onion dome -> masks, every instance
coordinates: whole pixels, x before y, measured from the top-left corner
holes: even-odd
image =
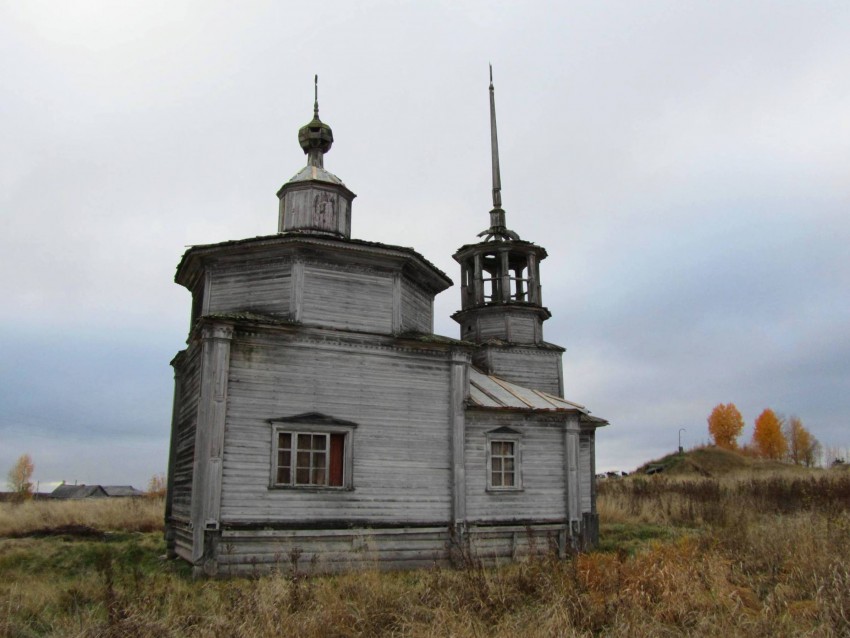
[[[314,79],[315,87],[314,114],[313,119],[299,130],[298,139],[300,146],[308,156],[308,165],[313,166],[323,167],[323,155],[329,151],[333,143],[333,135],[331,127],[320,120],[317,93],[317,75]]]

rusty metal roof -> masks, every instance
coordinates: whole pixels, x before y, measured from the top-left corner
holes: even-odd
[[[583,405],[538,390],[530,389],[494,376],[485,374],[474,368],[470,368],[469,378],[470,386],[470,402],[472,406],[484,408],[544,411],[559,411],[580,412],[587,420],[602,424],[608,423],[603,419],[590,416],[590,411]]]

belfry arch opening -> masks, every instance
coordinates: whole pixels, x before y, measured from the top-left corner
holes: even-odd
[[[470,255],[461,262],[461,282],[464,308],[483,305],[520,303],[540,305],[538,260],[534,251],[503,250],[498,248],[492,249],[482,246],[482,250]]]

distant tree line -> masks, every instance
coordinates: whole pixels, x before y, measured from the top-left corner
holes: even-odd
[[[767,407],[755,420],[752,441],[739,448],[738,439],[744,427],[744,421],[739,411],[733,403],[716,405],[708,418],[708,429],[714,444],[721,448],[733,450],[739,449],[745,453],[762,458],[777,460],[786,460],[792,463],[809,467],[816,465],[822,454],[822,446],[810,431],[805,428],[800,418],[792,415],[788,420]]]

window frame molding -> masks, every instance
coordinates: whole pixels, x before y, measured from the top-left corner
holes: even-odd
[[[485,491],[489,493],[514,493],[524,491],[522,466],[522,433],[511,428],[503,427],[485,433],[486,445],[485,453],[486,461]],[[514,476],[515,484],[511,486],[492,486],[492,444],[496,442],[511,442],[514,446]]]
[[[302,492],[326,492],[353,491],[353,464],[354,432],[358,424],[315,413],[308,414],[268,420],[270,424],[271,441],[270,468],[268,489],[273,490],[294,490]],[[329,436],[333,434],[343,434],[343,453],[342,486],[305,484],[283,484],[277,482],[279,446],[278,442],[280,433],[322,435]],[[330,474],[330,460],[328,456],[326,470]],[[293,465],[293,475],[296,470]]]

